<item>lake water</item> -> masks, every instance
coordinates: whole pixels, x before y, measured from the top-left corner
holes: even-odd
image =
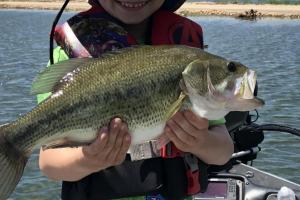
[[[205,43],[209,45],[208,51],[212,52],[224,57],[239,61],[254,69],[258,72],[259,96],[267,101],[265,107],[259,110],[260,116],[258,123],[273,123],[288,124],[296,128],[300,129],[300,20],[270,19],[265,19],[257,21],[246,21],[223,17],[197,17],[192,19],[201,24],[204,30]],[[28,111],[36,105],[35,97],[30,95],[31,82],[39,70],[45,67],[48,59],[48,37],[52,21],[56,12],[48,11],[6,10],[0,10],[0,48],[0,124],[11,121]],[[300,184],[300,138],[288,134],[278,133],[267,133],[266,138],[262,145],[262,151],[253,165],[259,168],[296,182]],[[11,199],[52,199],[59,199],[60,183],[50,181],[39,172],[38,165],[38,154],[34,153],[29,161],[24,174]],[[69,13],[64,17],[69,17],[73,13]]]

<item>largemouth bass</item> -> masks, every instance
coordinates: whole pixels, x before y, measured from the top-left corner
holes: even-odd
[[[18,183],[28,159],[34,148],[44,145],[48,148],[63,146],[84,145],[92,142],[96,138],[99,128],[106,126],[112,118],[118,116],[128,124],[132,139],[132,144],[138,144],[156,138],[161,135],[167,120],[177,111],[181,109],[189,109],[198,115],[211,120],[223,118],[229,111],[246,111],[254,109],[263,105],[263,101],[253,96],[256,80],[256,73],[238,62],[227,60],[199,49],[185,46],[169,46],[144,46],[129,48],[105,55],[100,58],[89,58],[73,59],[56,64],[40,73],[33,84],[33,94],[53,92],[49,98],[15,121],[0,127],[0,199],[7,199]]]

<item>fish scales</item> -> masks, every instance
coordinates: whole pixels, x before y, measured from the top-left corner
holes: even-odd
[[[229,111],[247,111],[255,109],[263,105],[263,101],[253,96],[256,79],[256,73],[238,62],[230,61],[197,48],[173,45],[175,46],[143,46],[135,48],[130,48],[95,59],[73,59],[56,64],[42,72],[32,86],[35,93],[53,92],[52,96],[12,123],[0,126],[0,178],[0,200],[7,199],[16,186],[21,177],[28,158],[32,152],[34,147],[45,145],[49,148],[57,146],[69,146],[86,144],[91,142],[96,138],[99,128],[107,126],[113,117],[121,117],[128,125],[132,144],[137,144],[155,138],[161,134],[168,118],[182,107],[190,109],[196,114],[207,119],[219,119],[225,116]]]
[[[20,130],[11,135],[14,143],[18,144],[20,149],[29,149],[50,139],[61,137],[63,132],[79,129],[86,129],[91,128],[95,133],[92,137],[96,137],[96,130],[101,127],[106,126],[112,117],[118,116],[128,123],[129,130],[132,130],[139,126],[146,127],[159,122],[163,119],[167,109],[179,96],[179,81],[181,77],[181,73],[186,65],[198,55],[189,51],[190,57],[185,50],[181,51],[177,48],[172,49],[168,48],[164,51],[159,50],[154,52],[149,48],[139,48],[139,49],[105,57],[104,59],[96,59],[92,62],[81,68],[81,72],[76,76],[71,84],[63,90],[63,95],[51,99],[43,103],[29,114],[16,121],[12,129],[17,130],[16,127],[24,127],[21,132]],[[19,138],[26,136],[28,139]],[[20,137],[15,136],[19,133]],[[22,141],[21,145],[18,141]]]

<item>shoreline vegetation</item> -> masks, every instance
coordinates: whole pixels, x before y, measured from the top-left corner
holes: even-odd
[[[251,4],[229,3],[200,2],[187,2],[176,12],[182,15],[189,16],[207,16],[211,15],[222,16],[228,16],[241,18],[248,19],[255,19],[258,17],[274,17],[281,18],[300,19],[300,5],[286,4]],[[61,8],[63,1],[35,0],[37,1],[4,1],[0,0],[0,9],[29,9],[52,10],[57,10]],[[70,2],[66,9],[66,10],[71,11],[83,11],[91,7],[89,5],[86,1],[76,0]]]

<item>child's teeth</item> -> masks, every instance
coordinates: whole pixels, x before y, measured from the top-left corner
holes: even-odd
[[[121,5],[125,7],[132,8],[137,8],[141,7],[145,5],[145,2],[140,3],[126,2],[121,2]]]

